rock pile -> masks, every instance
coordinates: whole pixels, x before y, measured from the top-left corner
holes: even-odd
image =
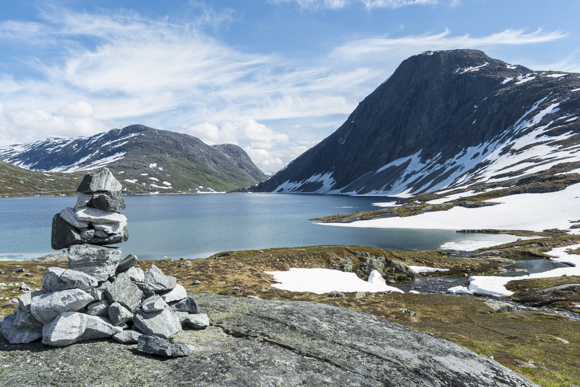
[[[121,248],[104,245],[126,241],[128,237],[126,217],[117,212],[125,207],[120,184],[107,168],[85,175],[79,189],[75,208],[67,208],[54,216],[52,227],[52,247],[56,249],[68,248],[69,270],[56,267],[49,268],[42,281],[42,289],[22,294],[18,299],[19,304],[13,314],[4,319],[0,325],[0,332],[11,344],[26,343],[41,339],[43,344],[54,346],[66,346],[80,341],[110,337],[122,343],[138,343],[138,351],[166,356],[188,356],[190,347],[170,340],[182,329],[182,324],[195,329],[203,329],[209,325],[208,316],[200,313],[196,300],[172,277],[166,275],[154,265],[145,272],[136,266],[138,258],[131,254],[121,260]]]

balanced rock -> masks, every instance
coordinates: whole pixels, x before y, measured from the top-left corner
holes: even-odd
[[[141,310],[134,316],[134,328],[147,335],[159,336],[167,339],[171,338],[181,331],[181,325],[178,318],[167,309],[162,310],[164,311],[148,313]]]
[[[77,192],[86,193],[121,191],[122,187],[121,185],[108,168],[102,168],[102,169],[95,171],[85,175],[81,183],[77,189]]]
[[[104,281],[115,274],[116,268],[122,254],[121,249],[117,248],[87,244],[76,244],[68,247],[69,261],[69,269],[80,271],[95,277],[99,281]]]
[[[173,342],[169,340],[154,336],[141,335],[138,340],[138,351],[151,354],[169,357],[183,357],[191,355],[191,349],[186,344]]]
[[[75,312],[81,309],[94,300],[89,294],[82,290],[78,289],[70,289],[37,296],[32,298],[31,307],[31,312],[37,320],[44,324],[51,322],[58,315],[63,312],[73,311]]]

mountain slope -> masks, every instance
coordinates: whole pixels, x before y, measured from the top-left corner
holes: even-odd
[[[246,153],[236,145],[224,145],[208,146],[196,137],[184,134],[150,128],[140,125],[134,125],[121,129],[116,129],[90,137],[65,139],[51,138],[29,144],[8,146],[0,149],[0,160],[32,171],[63,172],[68,173],[91,170],[105,166],[111,169],[129,192],[201,192],[224,191],[252,185],[265,180],[265,176],[253,163]]]
[[[405,60],[389,79],[363,100],[342,126],[338,130],[295,160],[269,180],[258,185],[257,191],[330,193],[337,194],[376,194],[425,193],[448,187],[486,182],[496,182],[529,175],[562,163],[580,161],[578,153],[580,125],[580,79],[578,74],[558,72],[537,72],[490,58],[481,51],[471,50],[425,52]]]

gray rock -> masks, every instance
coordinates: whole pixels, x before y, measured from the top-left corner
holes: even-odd
[[[190,314],[183,320],[183,324],[194,329],[204,329],[208,327],[210,322],[209,323],[209,318],[207,314],[203,314],[199,313],[200,314]]]
[[[182,312],[172,311],[173,314],[178,318],[179,322],[183,324],[183,323],[189,315],[189,313],[187,312]]]
[[[517,308],[513,305],[509,303],[497,301],[489,300],[485,302],[491,309],[498,313],[511,312],[517,312]]]
[[[150,297],[142,301],[141,309],[142,311],[147,313],[158,312],[162,311],[168,307],[167,303],[165,302],[163,298],[158,295],[153,295],[155,296]]]
[[[88,222],[79,220],[76,216],[75,211],[74,209],[70,207],[66,207],[65,209],[61,210],[60,214],[61,218],[67,222],[72,226],[77,229],[84,229],[89,227],[89,223]]]
[[[13,323],[14,326],[18,328],[42,328],[42,324],[29,312],[24,311],[20,309],[15,309],[15,315],[16,317]]]
[[[42,328],[36,328],[22,327],[20,328],[15,326],[14,323],[16,319],[16,315],[10,315],[3,320],[0,324],[0,332],[4,337],[10,344],[23,344],[32,342],[37,340],[42,337]]]
[[[144,283],[145,277],[145,275],[142,269],[136,267],[132,267],[130,268],[124,272],[128,274],[131,280],[134,282]],[[153,292],[152,290],[149,291]]]
[[[87,322],[85,331],[80,340],[88,340],[106,338],[110,337],[123,331],[123,328],[118,326],[114,326],[109,319],[99,316],[95,316],[87,315]]]
[[[183,357],[191,355],[191,349],[186,344],[173,342],[169,340],[154,336],[141,335],[138,340],[138,351],[150,354],[168,357]]]
[[[39,290],[37,291],[36,291],[24,293],[18,297],[18,309],[19,309],[26,312],[30,312],[31,310],[31,305],[32,297],[38,296],[44,294],[44,291],[40,290]]]
[[[64,312],[60,314],[49,323],[43,326],[42,331],[42,343],[46,345],[55,346],[66,346],[74,343],[80,340],[86,329],[87,321],[87,315],[75,312]]]
[[[58,279],[58,290],[62,290],[79,288],[80,289],[88,292],[92,289],[98,286],[98,282],[96,278],[91,275],[85,273],[77,270],[65,270]]]
[[[107,298],[105,296],[105,291],[112,283],[108,281],[105,281],[98,286],[98,287],[91,289],[89,293],[93,297],[95,301],[101,301]]]
[[[100,246],[88,244],[71,245],[68,250],[69,258],[69,269],[80,271],[95,277],[100,282],[105,281],[110,277],[115,274],[116,268],[122,253],[120,248]]]
[[[86,207],[93,197],[93,195],[91,194],[79,192],[77,195],[77,199],[75,207],[77,208],[81,208]]]
[[[93,299],[89,294],[82,290],[78,289],[70,289],[41,295],[32,298],[31,307],[31,313],[37,320],[44,324],[51,322],[58,315],[63,312],[77,311],[89,304]]]
[[[109,302],[105,300],[104,300],[94,303],[88,305],[87,310],[87,314],[94,316],[107,317],[109,316],[108,310],[110,306]]]
[[[89,174],[85,175],[81,183],[77,189],[78,192],[85,193],[90,193],[112,191],[121,191],[122,186],[113,175],[108,168],[102,168],[102,169],[90,172]]]
[[[163,293],[161,296],[165,302],[170,303],[180,301],[186,299],[187,295],[187,292],[183,286],[179,284],[176,284],[176,285],[173,289],[166,293]]]
[[[109,306],[108,313],[110,321],[111,319],[112,324],[116,326],[120,326],[131,320],[135,315],[128,309],[119,303],[115,302]]]
[[[155,295],[156,293],[147,285],[143,282],[134,282],[139,288],[143,293],[143,298],[148,298]],[[129,273],[129,271],[126,272]]]
[[[113,326],[106,318],[74,312],[63,312],[56,317],[53,321],[43,326],[42,333],[42,340],[43,344],[53,346],[66,346],[80,341],[110,337],[122,331],[122,328]]]
[[[137,265],[138,259],[138,257],[132,254],[130,254],[122,260],[117,267],[117,274],[124,272]]]
[[[123,331],[118,333],[112,336],[113,339],[121,343],[126,344],[133,344],[137,343],[140,336],[142,336],[142,333],[132,330],[125,330]]]
[[[177,282],[175,277],[165,275],[157,266],[153,265],[145,272],[145,279],[144,283],[156,293],[164,292],[172,289],[176,286]]]
[[[59,278],[66,270],[59,267],[49,267],[47,271],[41,282],[42,289],[47,293],[53,292],[59,290]]]
[[[0,370],[6,370],[2,375],[2,382],[8,386],[26,385],[31,386],[61,385],[72,386],[95,385],[117,385],[123,380],[136,385],[149,384],[153,386],[180,386],[185,380],[189,385],[210,386],[411,386],[467,386],[490,387],[510,386],[527,387],[536,385],[499,364],[435,335],[416,331],[367,314],[337,307],[305,302],[264,300],[257,302],[243,298],[198,294],[197,298],[203,311],[209,315],[212,325],[203,331],[182,330],[175,340],[195,345],[194,355],[165,361],[146,356],[137,356],[125,346],[108,341],[95,341],[87,345],[74,345],[61,348],[57,351],[46,351],[38,344],[21,345],[14,350],[5,351],[0,358]],[[148,370],[147,376],[140,373],[136,379],[136,370]],[[97,360],[104,366],[94,366]],[[0,345],[7,343],[0,337]]]
[[[94,196],[88,205],[90,207],[106,211],[118,211],[126,209],[126,205],[123,197],[120,191],[109,191],[99,194],[95,194]]]
[[[122,229],[122,232],[104,237],[97,237],[94,230],[79,230],[73,227],[60,216],[60,214],[56,214],[53,218],[52,224],[51,245],[53,249],[58,250],[77,244],[82,244],[84,243],[96,245],[103,245],[119,243],[127,241],[129,237],[128,230],[126,226]]]
[[[198,304],[194,296],[190,294],[187,298],[172,305],[171,304],[171,308],[173,311],[180,312],[186,312],[189,314],[196,314],[200,312]]]
[[[105,298],[112,304],[116,302],[120,303],[132,312],[135,312],[141,304],[143,293],[139,288],[139,287],[132,282],[127,273],[120,273],[113,283],[105,290]]]
[[[181,329],[181,325],[178,318],[172,314],[170,310],[166,309],[159,312],[147,313],[141,310],[135,315],[133,320],[134,324],[134,328],[147,335],[159,336],[168,339],[176,335]]]

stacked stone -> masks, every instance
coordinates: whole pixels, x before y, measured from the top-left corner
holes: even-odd
[[[139,351],[166,356],[187,356],[190,347],[170,340],[182,329],[182,324],[195,329],[203,329],[209,325],[208,316],[200,313],[196,300],[172,277],[166,275],[153,264],[146,272],[136,267],[138,258],[131,254],[120,261],[121,249],[101,245],[127,239],[127,219],[116,211],[126,208],[120,192],[120,184],[106,168],[86,176],[80,186],[75,209],[65,209],[53,218],[52,241],[53,247],[68,247],[69,269],[50,267],[42,281],[42,290],[22,294],[18,299],[19,305],[13,314],[4,319],[0,325],[0,332],[11,344],[26,343],[41,339],[44,344],[52,346],[65,346],[84,340],[112,337],[121,343],[138,343]]]

